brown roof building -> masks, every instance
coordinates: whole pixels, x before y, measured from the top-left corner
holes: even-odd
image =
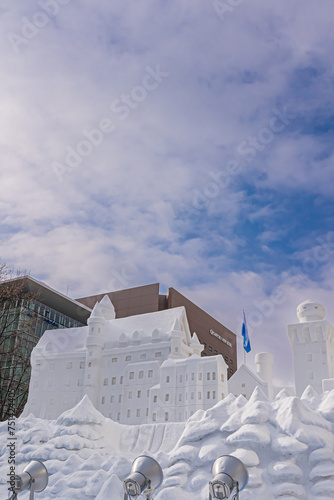
[[[237,354],[236,335],[231,331],[199,307],[173,288],[169,288],[167,294],[163,295],[159,293],[159,283],[148,285],[106,293],[109,297],[113,304],[116,312],[116,317],[121,318],[129,316],[153,312],[181,306],[185,307],[190,329],[192,333],[196,332],[199,340],[204,346],[204,350],[201,356],[207,356],[221,354],[228,365],[228,376],[230,377],[237,369]],[[79,302],[92,309],[97,301],[101,300],[105,294],[101,294],[75,299]]]

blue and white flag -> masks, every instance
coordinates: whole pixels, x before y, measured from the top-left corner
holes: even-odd
[[[245,350],[247,353],[250,352],[251,348],[250,341],[248,333],[247,325],[246,321],[245,312],[243,312],[243,317],[242,332],[241,332],[243,339],[243,346]]]

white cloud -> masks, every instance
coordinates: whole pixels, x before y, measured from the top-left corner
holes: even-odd
[[[2,168],[1,225],[1,257],[11,265],[25,269],[63,291],[69,286],[72,296],[159,281],[165,286],[177,287],[237,332],[243,307],[253,309],[253,300],[264,301],[268,294],[268,281],[277,282],[275,262],[255,272],[240,260],[240,273],[230,263],[247,244],[247,237],[237,224],[248,217],[251,222],[270,221],[274,208],[257,192],[257,206],[244,190],[243,183],[248,182],[259,190],[269,188],[281,193],[293,189],[329,197],[332,181],[332,150],[330,137],[314,135],[311,127],[306,134],[302,127],[319,115],[329,120],[332,107],[329,89],[332,76],[332,2],[278,2],[274,4],[259,0],[244,2],[221,21],[210,2],[118,2],[69,2],[42,28],[15,52],[8,38],[8,32],[22,33],[24,15],[31,21],[41,8],[39,3],[31,0],[13,3],[5,0],[0,15],[0,51],[4,75],[0,82],[0,127]],[[300,290],[290,292],[291,298],[268,318],[254,338],[255,347],[261,349],[277,348],[279,363],[283,364],[287,338],[278,346],[285,323],[294,315],[293,309],[305,298],[304,293],[318,293],[327,304],[332,287],[326,276],[320,284],[309,282]],[[104,118],[110,119],[115,127],[77,166],[64,173],[60,183],[53,166],[55,161],[64,164],[69,148],[76,150],[80,141],[87,139],[82,131],[96,129]],[[273,117],[273,108],[283,110],[284,106],[297,117],[260,150],[251,164],[238,151],[239,144],[259,135]],[[123,100],[144,82],[148,66],[168,73],[154,90],[148,91],[144,99],[129,106],[126,119],[110,107],[116,99]],[[242,171],[210,197],[211,173],[223,171],[231,158],[240,161]],[[269,242],[285,235],[283,227],[263,228],[257,236],[264,254],[270,255]],[[180,218],[179,209],[183,206],[194,208],[199,193],[205,193],[204,206],[192,217]]]

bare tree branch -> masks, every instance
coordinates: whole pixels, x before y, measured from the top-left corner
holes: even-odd
[[[30,379],[30,356],[33,348],[39,340],[35,335],[36,320],[29,310],[33,301],[37,299],[37,294],[30,293],[26,284],[27,278],[19,272],[13,273],[6,264],[0,263],[0,270],[0,421],[6,420],[9,416],[9,401],[14,394],[15,416],[19,416],[23,410],[27,399]]]

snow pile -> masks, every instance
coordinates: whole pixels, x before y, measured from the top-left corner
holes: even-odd
[[[290,397],[282,390],[272,403],[257,387],[249,400],[231,395],[207,411],[200,410],[185,423],[148,424],[139,426],[121,425],[102,416],[93,406],[87,396],[71,410],[65,412],[55,421],[45,421],[30,415],[17,421],[16,445],[18,472],[32,459],[42,460],[50,473],[48,486],[42,493],[36,494],[36,499],[54,500],[79,499],[96,500],[123,499],[122,482],[129,473],[133,461],[139,454],[150,454],[160,463],[164,474],[164,482],[155,495],[156,500],[193,500],[195,494],[198,500],[207,500],[212,463],[221,455],[230,454],[240,458],[248,468],[249,478],[247,486],[240,494],[240,500],[291,500],[295,499],[316,500],[334,500],[334,390],[319,396],[308,386],[301,399]],[[6,474],[8,473],[7,424],[3,422],[0,426],[0,493],[2,498],[7,498]],[[27,500],[30,495],[26,492],[19,495],[22,500]]]

